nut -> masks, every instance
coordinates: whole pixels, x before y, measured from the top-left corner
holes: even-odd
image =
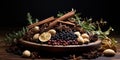
[[[87,33],[83,33],[81,36],[84,38],[88,38],[89,40],[89,35]]]
[[[33,37],[33,41],[36,40],[38,40],[40,35],[39,33],[35,34]]]
[[[32,28],[32,31],[35,32],[39,32],[40,31],[39,26],[36,26]]]
[[[85,38],[83,39],[85,44],[89,43],[91,41],[87,38]]]
[[[79,37],[81,35],[79,31],[77,31],[73,33],[75,34]]]
[[[107,49],[103,51],[104,56],[109,56],[107,57],[114,56],[115,55],[115,51],[111,49]]]
[[[80,43],[78,44],[83,44],[84,42],[83,38],[80,36],[77,38],[77,41]]]
[[[22,56],[25,57],[30,57],[31,56],[31,52],[28,50],[26,50],[24,51]]]
[[[56,30],[55,29],[51,29],[47,32],[51,33],[51,35],[55,35],[56,34]]]

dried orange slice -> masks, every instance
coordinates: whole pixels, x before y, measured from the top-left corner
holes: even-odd
[[[44,32],[39,36],[39,40],[42,42],[46,42],[51,39],[51,34],[48,32]]]

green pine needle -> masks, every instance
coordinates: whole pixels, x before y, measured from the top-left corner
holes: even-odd
[[[27,19],[29,23],[29,24],[33,24],[32,19],[32,17],[28,11],[27,15]]]
[[[16,39],[18,40],[23,37],[26,32],[28,31],[27,27],[23,27],[22,30],[16,32],[14,31],[11,33],[6,34],[6,39],[5,37],[4,42],[7,44],[5,45],[9,45],[13,44],[15,38]]]

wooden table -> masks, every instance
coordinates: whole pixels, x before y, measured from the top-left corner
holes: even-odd
[[[5,47],[0,47],[0,60],[33,60],[33,59],[27,58],[22,58],[22,57],[11,53],[7,53],[5,50]],[[120,48],[114,57],[106,57],[102,56],[95,59],[89,59],[92,60],[120,60]],[[53,60],[51,59],[34,59],[35,60]],[[88,59],[81,59],[84,60],[90,60]],[[56,59],[59,60],[63,60],[61,59]]]
[[[22,58],[22,57],[11,53],[7,53],[5,50],[6,46],[5,48],[3,41],[4,37],[5,37],[3,33],[0,35],[0,60],[33,60],[33,59],[27,58]],[[119,39],[120,41],[120,36],[115,36],[115,37],[118,42],[117,50],[118,48],[116,55],[113,57],[106,57],[102,56],[95,59],[81,59],[84,60],[120,60],[120,50],[119,45],[120,47],[120,43]],[[51,59],[34,59],[35,60],[53,60]],[[59,60],[63,60],[61,59],[56,59]]]

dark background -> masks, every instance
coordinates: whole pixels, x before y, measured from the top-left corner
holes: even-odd
[[[120,20],[119,17],[118,10],[119,12],[118,8],[119,10],[119,6],[117,2],[118,1],[102,0],[1,0],[0,3],[0,27],[1,27],[0,29],[4,28],[3,27],[7,28],[12,27],[10,28],[19,27],[26,26],[28,22],[27,21],[27,15],[26,17],[27,12],[30,12],[34,19],[35,18],[39,18],[37,19],[42,20],[51,16],[57,16],[55,15],[59,12],[57,11],[64,12],[69,11],[73,8],[77,10],[78,13],[82,13],[82,17],[91,17],[96,20],[100,20],[98,19],[102,18],[107,21],[108,21],[107,27],[111,26],[116,30],[114,31],[118,34],[120,33],[119,28],[120,30],[119,23],[120,25],[119,20]]]

